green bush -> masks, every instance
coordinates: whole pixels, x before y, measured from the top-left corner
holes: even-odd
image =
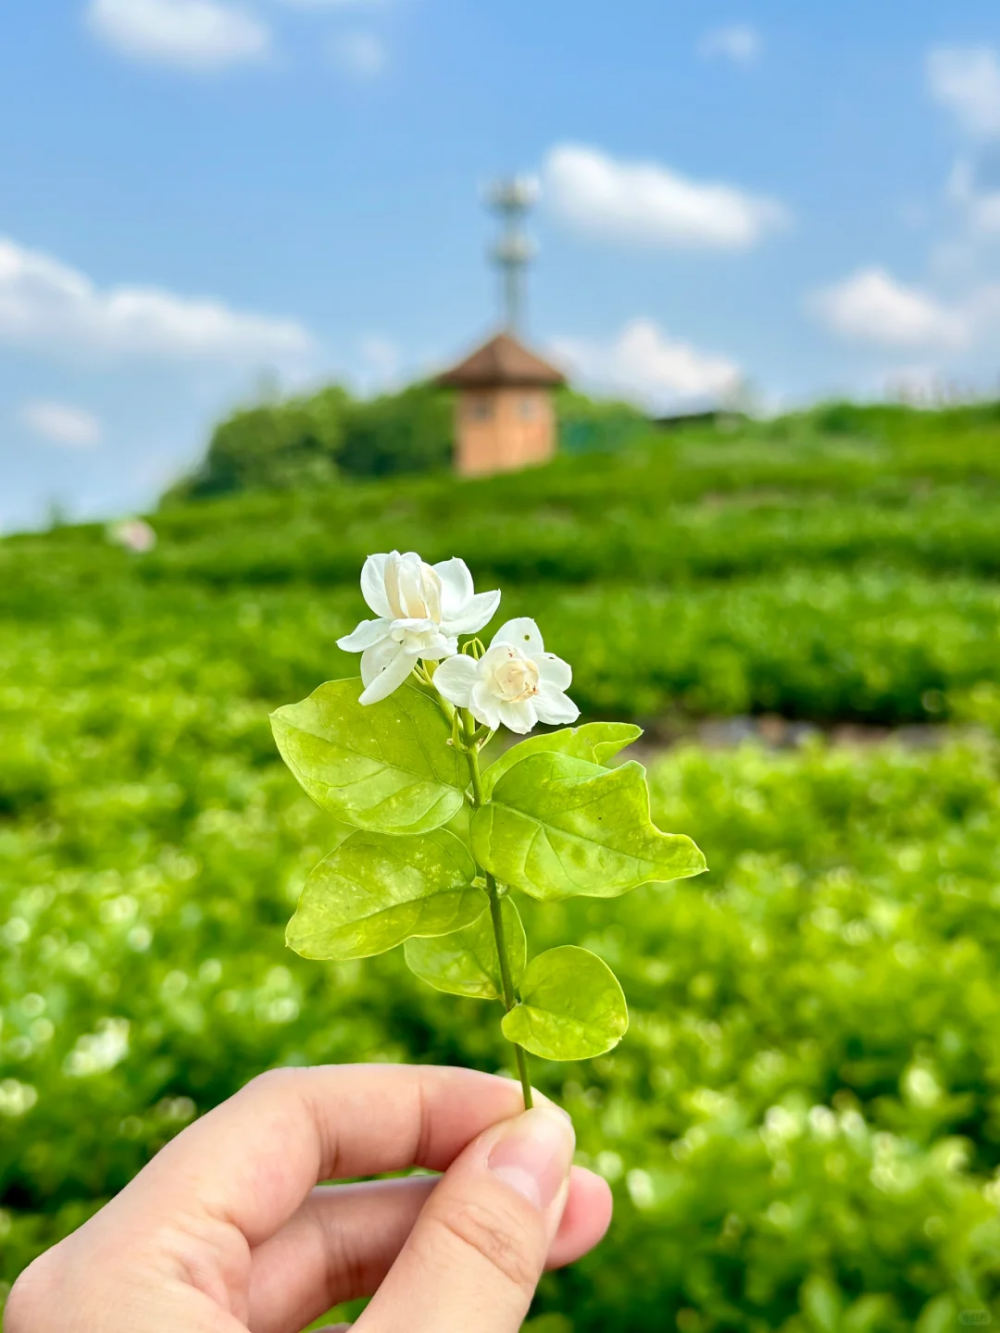
[[[338,454],[339,465],[350,475],[364,478],[445,470],[451,463],[453,429],[453,398],[432,384],[416,384],[396,393],[353,404],[346,418],[344,436]]]
[[[172,498],[203,498],[265,488],[282,490],[329,484],[337,477],[336,459],[343,437],[343,417],[349,400],[340,390],[328,390],[312,399],[279,404],[266,404],[238,411],[218,426],[213,433],[203,465],[188,482],[180,484],[172,494]]]
[[[940,1333],[978,1312],[1000,1309],[1000,1060],[1000,916],[1000,751],[1000,609],[997,511],[1000,423],[989,406],[937,415],[890,409],[746,424],[733,436],[703,427],[620,452],[561,459],[546,469],[469,483],[446,475],[241,494],[157,514],[158,550],[140,559],[109,546],[96,525],[0,541],[0,1282],[119,1188],[179,1128],[268,1065],[325,1060],[436,1060],[496,1068],[504,1053],[487,1010],[421,989],[396,956],[337,968],[304,963],[283,949],[283,927],[306,872],[324,851],[329,827],[276,760],[267,711],[357,667],[335,644],[359,617],[358,561],[371,550],[413,547],[429,558],[466,555],[481,587],[504,586],[503,614],[535,614],[550,646],[574,664],[574,695],[588,714],[646,718],[770,711],[823,720],[906,721],[954,717],[986,728],[927,751],[811,747],[796,753],[674,751],[652,768],[654,814],[664,826],[693,834],[708,856],[710,875],[669,889],[644,888],[608,912],[583,902],[530,908],[529,935],[538,950],[572,935],[616,967],[632,1003],[632,1028],[619,1050],[591,1066],[546,1071],[544,1087],[573,1110],[584,1158],[610,1179],[618,1201],[608,1242],[575,1270],[544,1280],[533,1332],[678,1328],[683,1333]]]
[[[800,754],[677,752],[653,768],[654,815],[667,827],[696,833],[712,867],[703,882],[637,891],[610,916],[599,904],[526,905],[539,950],[571,933],[614,965],[631,997],[632,1027],[620,1050],[590,1066],[545,1070],[545,1087],[573,1110],[584,1158],[613,1181],[617,1223],[604,1247],[572,1273],[546,1279],[537,1309],[567,1315],[577,1331],[677,1327],[703,1330],[944,1329],[963,1309],[988,1308],[1000,1295],[996,1173],[1000,1167],[996,886],[1000,873],[997,751],[985,742],[955,742],[939,752],[811,748]],[[73,660],[26,636],[15,658],[5,646],[0,727],[17,721],[37,778],[31,802],[0,820],[2,1062],[0,1168],[3,1279],[124,1183],[164,1139],[267,1065],[320,1060],[419,1059],[496,1067],[503,1050],[488,1009],[423,990],[394,954],[361,966],[308,965],[283,949],[283,925],[305,874],[325,848],[326,823],[273,758],[263,702],[248,699],[233,662],[208,662],[197,639],[145,656],[95,635]],[[248,654],[265,630],[248,603],[242,619]]]
[[[780,570],[845,570],[874,565],[940,578],[948,574],[991,579],[1000,572],[1000,526],[994,520],[1000,482],[1000,423],[951,422],[949,414],[906,416],[869,436],[821,433],[811,418],[745,424],[733,435],[708,426],[658,437],[617,452],[564,457],[543,468],[471,482],[443,474],[271,496],[257,494],[212,505],[164,511],[157,523],[166,539],[161,552],[143,567],[149,577],[180,577],[222,582],[352,582],[357,562],[371,549],[409,546],[427,552],[476,551],[479,569],[510,582],[687,584],[754,577]],[[374,426],[360,440],[348,473],[379,470],[384,447]],[[404,430],[391,424],[402,395],[358,407],[399,437],[401,452],[411,449]],[[412,390],[433,418],[445,405],[433,392]],[[851,408],[864,421],[872,416],[870,409]]]
[[[583,394],[568,388],[561,388],[555,392],[555,406],[558,429],[559,448],[570,455],[599,451],[613,451],[631,448],[649,436],[650,429],[648,416],[630,403],[612,400],[594,400]]]
[[[504,615],[535,613],[553,647],[575,665],[575,696],[587,714],[656,719],[770,711],[821,722],[850,719],[889,724],[974,716],[979,687],[1000,685],[999,523],[1000,429],[974,421],[957,435],[902,414],[906,430],[875,445],[811,435],[808,420],[787,440],[768,438],[762,425],[748,423],[739,439],[695,431],[627,452],[559,460],[550,467],[472,482],[444,476],[340,484],[324,489],[248,493],[205,504],[171,507],[156,517],[159,548],[139,561],[107,546],[100,528],[73,528],[0,542],[0,616],[39,629],[51,654],[76,656],[93,635],[110,634],[144,654],[187,640],[209,661],[226,660],[250,694],[278,698],[305,694],[319,679],[354,668],[335,648],[336,637],[357,618],[357,570],[368,552],[399,546],[435,559],[469,553],[480,585],[505,588]],[[250,651],[239,621],[249,605],[269,626]],[[28,765],[16,782],[26,801],[35,783]],[[0,805],[13,799],[0,782]]]
[[[238,410],[214,429],[204,461],[194,474],[175,485],[163,499],[168,507],[180,502],[255,491],[308,491],[334,483],[340,473],[365,478],[443,470],[450,463],[452,444],[452,408],[451,397],[429,384],[419,384],[368,400],[356,400],[343,388],[334,384],[314,394]]]
[[[340,385],[330,385],[312,395],[271,402],[237,410],[214,429],[203,464],[191,476],[180,481],[164,497],[165,505],[250,491],[298,489],[304,491],[332,483],[340,473],[361,479],[440,472],[451,466],[454,433],[454,397],[429,382],[421,382],[367,399],[356,399]],[[629,448],[649,432],[645,415],[627,404],[594,400],[567,389],[556,395],[562,441],[570,452]]]
[[[992,708],[979,686],[1000,687],[1000,593],[992,584],[963,579],[933,581],[877,568],[841,573],[787,570],[752,579],[670,588],[611,582],[585,587],[503,579],[475,567],[478,585],[505,587],[501,616],[535,614],[551,647],[575,667],[573,696],[588,717],[605,715],[650,723],[717,715],[774,712],[822,723],[850,719],[882,724],[945,720],[956,710],[967,721]],[[321,679],[355,672],[357,660],[338,651],[335,640],[355,624],[361,608],[354,565],[349,585],[312,586],[308,540],[297,557],[306,569],[306,581],[287,583],[287,547],[276,554],[283,564],[279,587],[268,587],[267,563],[272,557],[263,526],[256,550],[241,548],[224,523],[198,552],[199,571],[188,578],[165,574],[174,553],[164,549],[159,567],[98,547],[46,544],[36,560],[0,544],[0,621],[15,622],[17,639],[42,658],[81,665],[103,640],[110,645],[101,670],[113,675],[124,656],[152,657],[167,676],[178,675],[192,692],[202,688],[203,677],[225,672],[245,696],[283,700],[303,696]],[[240,588],[226,569],[227,551],[242,569],[254,558],[257,586]],[[26,801],[38,781],[27,758],[16,784]],[[446,556],[460,547],[424,544],[425,554]],[[0,777],[0,804],[11,799]],[[224,586],[209,582],[213,567]]]

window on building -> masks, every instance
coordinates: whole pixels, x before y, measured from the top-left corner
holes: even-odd
[[[538,408],[539,406],[537,398],[530,396],[525,396],[520,399],[519,404],[519,415],[522,420],[534,420],[538,415]]]
[[[493,404],[491,400],[487,399],[474,399],[469,402],[468,409],[468,416],[473,420],[483,421],[491,419],[493,415]]]

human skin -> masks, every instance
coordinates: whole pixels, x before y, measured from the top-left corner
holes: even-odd
[[[365,1065],[278,1070],[259,1077],[171,1141],[121,1193],[76,1232],[39,1258],[20,1276],[9,1297],[4,1328],[13,1333],[238,1333],[296,1333],[336,1304],[362,1296],[374,1297],[354,1327],[361,1333],[518,1333],[543,1269],[571,1263],[599,1242],[611,1220],[611,1195],[603,1179],[571,1164],[574,1141],[570,1118],[545,1099],[525,1113],[518,1086],[503,1078],[451,1068]],[[320,1187],[317,1182],[402,1171],[415,1166],[443,1175]]]

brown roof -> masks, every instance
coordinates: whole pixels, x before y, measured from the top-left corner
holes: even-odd
[[[437,377],[436,383],[443,387],[464,388],[514,386],[557,386],[567,383],[563,373],[533,353],[510,334],[499,333],[457,365]]]

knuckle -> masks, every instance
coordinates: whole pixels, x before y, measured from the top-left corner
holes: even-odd
[[[475,1251],[506,1281],[523,1293],[532,1294],[541,1273],[541,1251],[544,1247],[542,1239],[516,1210],[492,1199],[488,1204],[467,1197],[453,1203],[433,1216],[439,1225],[463,1247]]]

